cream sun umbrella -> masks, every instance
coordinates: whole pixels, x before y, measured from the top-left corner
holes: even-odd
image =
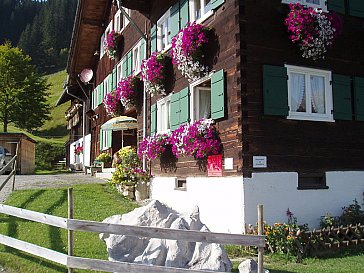
[[[123,131],[125,130],[129,130],[138,128],[137,120],[135,118],[126,116],[119,116],[111,119],[104,123],[101,127],[102,130],[107,131],[122,131],[122,147],[124,147],[124,140]]]

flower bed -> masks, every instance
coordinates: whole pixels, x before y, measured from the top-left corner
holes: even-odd
[[[300,4],[290,4],[290,11],[285,21],[285,25],[286,25],[290,34],[290,38],[293,43],[298,43],[301,51],[302,51],[302,57],[315,60],[324,58],[328,48],[332,46],[336,37],[340,34],[341,30],[340,21],[335,13],[330,13],[328,14],[319,9],[314,9],[310,7],[305,7]]]
[[[138,84],[140,80],[139,77],[134,76],[130,76],[125,79],[122,79],[118,84],[117,90],[116,91],[120,93],[120,100],[123,106],[127,108],[134,106],[136,106],[138,101]]]
[[[194,23],[188,23],[185,28],[180,30],[180,31],[172,40],[172,60],[174,64],[177,64],[177,69],[181,71],[182,75],[186,77],[190,82],[194,81],[208,74],[208,67],[202,64],[201,60],[203,56],[203,48],[208,42],[207,34],[208,28],[200,24]]]
[[[119,48],[120,47],[119,43],[120,45],[121,34],[116,32],[113,29],[107,36],[104,41],[104,48],[107,54],[111,59],[115,59],[117,57]]]
[[[151,56],[147,59],[143,61],[141,68],[142,72],[142,76],[141,77],[145,84],[145,88],[147,92],[149,92],[153,96],[157,94],[161,95],[165,95],[165,83],[167,71],[166,70],[166,62],[171,59],[165,54],[157,52],[153,52]]]
[[[139,145],[138,153],[140,157],[144,156],[149,160],[151,160],[161,156],[165,151],[167,145],[171,145],[173,155],[177,158],[181,156],[193,156],[197,159],[203,159],[210,155],[219,154],[222,152],[222,145],[216,129],[213,125],[212,119],[202,119],[191,124],[186,124],[182,125],[172,133],[170,137],[167,135],[158,135],[145,138]]]

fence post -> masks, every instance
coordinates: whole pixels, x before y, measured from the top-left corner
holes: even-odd
[[[19,143],[17,143],[16,149],[15,160],[13,164],[13,172],[14,170],[13,176],[12,187],[12,191],[14,191],[15,187],[15,180],[17,165],[18,155],[18,151]]]
[[[258,235],[263,235],[263,224],[264,226],[263,219],[263,205],[259,204],[257,207],[258,211]],[[264,272],[263,259],[264,247],[258,247],[258,273],[262,273]]]
[[[74,205],[73,192],[73,188],[68,188],[68,217],[69,219],[73,219],[74,217]],[[74,234],[73,230],[68,230],[68,256],[73,256],[74,254]],[[74,271],[74,269],[72,268],[68,268],[68,273],[73,273]]]

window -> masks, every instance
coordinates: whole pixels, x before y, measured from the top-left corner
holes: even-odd
[[[196,21],[202,21],[206,19],[213,14],[211,4],[212,0],[189,0],[190,14],[190,20],[191,22]]]
[[[282,0],[282,3],[290,4],[291,3],[298,3],[309,7],[316,8],[320,8],[324,11],[327,12],[327,0]]]
[[[171,38],[172,40],[171,33],[171,22],[170,9],[158,20],[157,25],[157,50],[160,51],[167,49],[167,47],[171,46]]]
[[[123,69],[122,65],[122,61],[120,61],[117,65],[117,84],[122,78],[122,70],[123,72],[122,68]]]
[[[187,184],[186,179],[176,179],[175,191],[176,190],[181,190],[186,191],[187,189]]]
[[[202,83],[201,81],[195,83],[191,85],[191,99],[190,97],[191,103],[191,114],[190,112],[192,122],[199,120],[203,118],[211,118],[211,81],[209,78],[208,80],[204,79]]]
[[[157,132],[160,133],[165,133],[169,132],[171,128],[170,123],[170,112],[171,96],[169,96],[162,99],[157,102]]]
[[[134,74],[138,74],[141,70],[141,65],[142,61],[145,57],[145,51],[146,53],[145,44],[146,44],[144,40],[140,40],[134,48],[133,47],[132,53],[132,57],[133,61],[132,66],[134,69]]]
[[[104,33],[101,37],[100,46],[100,60],[106,52],[105,53],[104,46],[104,42],[107,36],[113,29],[113,21],[110,21],[110,22]]]
[[[120,10],[118,10],[115,15],[114,18],[114,29],[116,32],[120,32],[123,31],[125,27],[129,24],[129,21],[123,14]],[[124,9],[129,16],[130,16],[130,10],[125,8]]]
[[[288,99],[289,113],[288,118],[291,119],[312,120],[319,121],[334,121],[333,117],[332,94],[332,87],[330,83],[331,77],[331,71],[327,71],[294,66],[287,65],[288,81]]]
[[[326,178],[324,173],[299,173],[298,176],[298,185],[297,189],[301,190],[314,189],[326,189],[330,188],[326,185]]]

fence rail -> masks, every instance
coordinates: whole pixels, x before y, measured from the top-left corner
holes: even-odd
[[[191,231],[172,229],[123,225],[80,220],[59,217],[5,205],[0,205],[0,213],[9,215],[28,220],[66,229],[69,231],[79,231],[116,234],[140,237],[144,237],[197,242],[240,245],[258,247],[258,256],[262,258],[258,262],[258,273],[263,273],[263,253],[265,245],[265,236],[261,235],[244,235],[195,231]],[[117,262],[77,257],[61,253],[38,246],[2,235],[0,235],[0,243],[58,263],[67,266],[71,271],[75,268],[82,269],[97,270],[107,272],[117,272],[139,273],[143,272],[154,273],[183,273],[187,272],[206,273],[211,273],[211,271],[199,270],[190,270],[177,268],[145,265],[141,264]],[[262,213],[263,207],[259,205],[258,210],[261,217],[258,222],[263,221]]]

